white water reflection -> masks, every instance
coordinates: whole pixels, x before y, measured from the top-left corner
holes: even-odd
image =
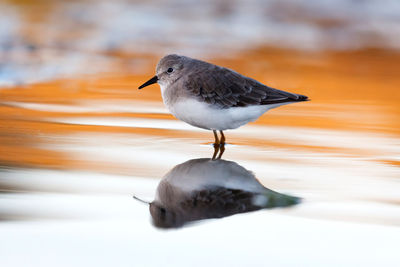
[[[157,230],[141,218],[148,215],[145,209],[134,208],[134,203],[129,210],[135,217],[121,219],[116,217],[103,221],[99,220],[74,222],[66,221],[53,222],[55,221],[4,223],[0,229],[0,234],[8,242],[0,242],[0,249],[3,261],[9,267],[30,265],[34,267],[39,266],[107,266],[114,265],[123,267],[128,266],[162,266],[167,258],[170,265],[178,266],[204,266],[212,264],[214,266],[263,266],[267,265],[282,266],[295,266],[300,262],[308,266],[396,266],[398,261],[397,243],[400,238],[400,231],[396,227],[356,224],[346,224],[337,222],[313,220],[293,217],[288,215],[263,212],[257,212],[244,216],[234,216],[208,223],[206,232],[202,227],[190,227],[177,231],[167,232]],[[40,236],[40,246],[36,243]]]
[[[74,105],[70,104],[48,104],[29,102],[2,102],[2,104],[14,107],[26,109],[30,110],[50,112],[59,112],[68,114],[79,113],[119,113],[123,112],[136,113],[168,114],[169,113],[162,103],[153,102],[133,101],[115,100],[110,101],[75,101]]]
[[[388,209],[389,205],[359,205],[353,202],[336,200],[329,202],[324,201],[314,202],[307,201],[294,209],[287,210],[261,211],[214,220],[209,220],[206,224],[196,225],[176,231],[159,231],[150,224],[148,207],[132,199],[132,193],[139,194],[147,198],[154,192],[159,180],[153,179],[82,172],[48,171],[23,169],[8,170],[9,184],[18,181],[22,187],[27,186],[33,192],[25,192],[1,194],[0,211],[9,215],[8,219],[23,219],[23,221],[2,221],[0,229],[0,235],[8,242],[0,242],[0,249],[3,263],[8,267],[25,266],[29,260],[29,266],[79,266],[83,265],[108,266],[112,264],[120,266],[161,266],[167,257],[171,265],[186,266],[189,262],[192,266],[217,265],[241,266],[245,265],[260,266],[269,265],[292,266],[300,262],[307,265],[318,266],[359,266],[396,266],[398,257],[396,246],[400,237],[399,227],[384,226],[381,221],[377,224],[365,224],[365,216],[362,224],[342,221],[359,216],[361,211],[391,222],[398,213],[398,209]],[[316,220],[304,218],[306,211],[320,218]],[[329,220],[320,219],[325,212]],[[199,249],[207,256],[199,257]],[[108,251],[100,256],[98,251]],[[40,236],[40,247],[36,243]],[[348,212],[343,216],[344,208]],[[335,222],[339,217],[342,222]],[[43,193],[50,190],[54,193]]]

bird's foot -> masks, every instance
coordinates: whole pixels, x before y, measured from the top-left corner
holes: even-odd
[[[217,158],[217,159],[221,159],[222,156],[225,150],[225,143],[220,143],[219,146],[219,154]]]
[[[213,152],[212,160],[218,159],[217,158],[217,156],[220,149],[220,145],[219,143],[215,143],[213,144],[214,150],[214,154]]]

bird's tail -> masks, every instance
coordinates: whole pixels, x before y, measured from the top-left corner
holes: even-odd
[[[264,208],[268,208],[283,207],[295,205],[300,203],[301,202],[301,198],[289,195],[283,194],[270,190],[268,190],[268,191],[262,194],[257,195],[253,200],[253,204]]]
[[[310,100],[307,96],[303,95],[297,94],[297,101],[310,101]]]

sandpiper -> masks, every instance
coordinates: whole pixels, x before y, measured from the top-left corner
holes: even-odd
[[[269,87],[251,78],[241,75],[233,70],[188,57],[172,54],[164,57],[157,64],[155,76],[140,86],[139,90],[157,82],[160,86],[164,104],[175,117],[193,126],[213,131],[215,139],[214,148],[221,147],[219,159],[223,153],[225,141],[223,130],[234,129],[255,120],[268,110],[286,104],[308,100],[308,96],[287,92]],[[222,135],[218,138],[217,131]],[[218,149],[214,151],[218,153]]]
[[[279,193],[263,186],[254,175],[252,172],[246,169],[235,162],[223,160],[211,160],[207,158],[189,160],[176,166],[166,174],[158,185],[154,201],[150,202],[145,201],[135,198],[148,204],[154,225],[163,228],[173,228],[180,227],[187,223],[210,218],[220,218],[236,214],[265,209],[270,209],[280,207],[287,207],[300,203],[301,199],[297,197]]]

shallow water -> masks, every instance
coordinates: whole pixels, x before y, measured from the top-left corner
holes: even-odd
[[[395,266],[399,259],[397,245],[400,240],[400,119],[400,74],[400,54],[389,45],[375,46],[360,38],[356,46],[343,46],[340,51],[317,42],[318,49],[294,49],[290,46],[276,48],[274,42],[254,41],[244,49],[242,44],[232,44],[231,40],[240,39],[246,31],[237,30],[223,42],[233,49],[221,47],[221,53],[207,53],[213,45],[201,47],[198,40],[181,40],[179,44],[160,41],[157,52],[121,47],[108,51],[98,39],[115,27],[100,25],[73,36],[54,36],[55,32],[47,33],[50,38],[37,43],[36,56],[14,56],[21,52],[20,40],[11,48],[14,52],[2,58],[0,102],[0,234],[6,242],[0,243],[0,254],[8,266],[110,266],[159,266],[168,260],[171,264],[201,266],[206,264],[240,266],[284,265],[323,266]],[[201,220],[173,230],[160,230],[153,225],[148,206],[133,199],[133,195],[152,202],[161,178],[180,164],[213,156],[213,133],[192,127],[173,118],[163,106],[157,84],[139,91],[137,87],[151,76],[163,47],[197,56],[228,67],[277,88],[308,95],[312,101],[284,106],[270,111],[254,123],[226,133],[228,143],[223,158],[253,174],[264,187],[285,195],[301,197],[301,204],[284,208],[266,209],[215,219]],[[22,39],[28,40],[67,5],[70,9],[68,16],[81,16],[71,11],[77,8],[66,3],[33,6],[10,0],[2,6],[14,11],[6,13],[28,29]],[[234,8],[221,22],[223,27],[234,13],[235,25],[248,20],[247,13]],[[41,16],[25,16],[31,8],[46,7]],[[348,20],[350,32],[358,32],[360,19]],[[14,36],[13,27],[0,28],[0,36]],[[66,37],[75,41],[59,48],[50,40],[62,42]],[[126,41],[122,32],[116,44],[138,40],[136,35]],[[385,8],[369,15],[376,18],[388,13]],[[258,13],[254,19],[259,18],[264,26],[271,22]],[[292,22],[278,18],[279,25],[289,27]],[[200,39],[220,34],[218,30],[202,35]],[[394,22],[389,15],[385,20],[376,19],[386,25]],[[127,8],[122,1],[112,13]],[[97,51],[86,39],[97,40]],[[143,4],[135,12],[150,8]],[[99,6],[103,13],[110,6]],[[312,28],[320,22],[307,23]],[[204,9],[205,14],[214,14],[208,9]],[[28,27],[26,21],[37,22]],[[190,43],[194,50],[185,50]],[[372,7],[375,1],[365,1]],[[170,21],[167,14],[163,21]],[[199,256],[199,249],[206,255]]]
[[[398,96],[394,89],[398,84],[398,77],[388,77],[387,92],[367,92],[379,75],[363,75],[365,87],[361,100],[352,98],[356,93],[349,90],[358,78],[347,74],[337,77],[337,82],[326,79],[314,80],[306,69],[301,82],[309,86],[296,90],[312,97],[311,102],[288,105],[270,111],[256,122],[227,133],[228,143],[223,159],[235,162],[253,173],[264,186],[277,192],[301,197],[303,202],[295,207],[256,211],[216,220],[208,220],[186,226],[180,230],[161,232],[153,226],[147,205],[134,200],[133,195],[152,202],[161,178],[175,166],[191,159],[212,157],[212,133],[194,128],[174,119],[163,106],[156,86],[138,92],[135,88],[148,77],[111,74],[94,76],[88,78],[63,80],[1,89],[1,169],[0,233],[9,242],[0,248],[9,266],[24,266],[28,260],[39,266],[95,265],[106,266],[112,263],[121,266],[136,264],[158,266],[166,258],[178,265],[187,265],[202,247],[208,256],[195,262],[200,266],[211,260],[217,265],[231,264],[238,266],[246,264],[263,265],[266,256],[273,264],[292,265],[297,262],[318,266],[330,262],[334,265],[391,265],[398,260],[397,244],[400,238],[399,178],[400,142],[398,127]],[[247,55],[239,55],[229,66],[246,69]],[[253,67],[247,75],[263,78]],[[289,87],[279,75],[274,83]],[[324,97],[329,87],[334,88],[332,97]],[[310,250],[316,254],[309,259]],[[41,245],[36,246],[38,235]],[[378,254],[375,244],[380,244]],[[99,251],[107,252],[98,257]],[[25,259],[18,257],[22,253]]]

